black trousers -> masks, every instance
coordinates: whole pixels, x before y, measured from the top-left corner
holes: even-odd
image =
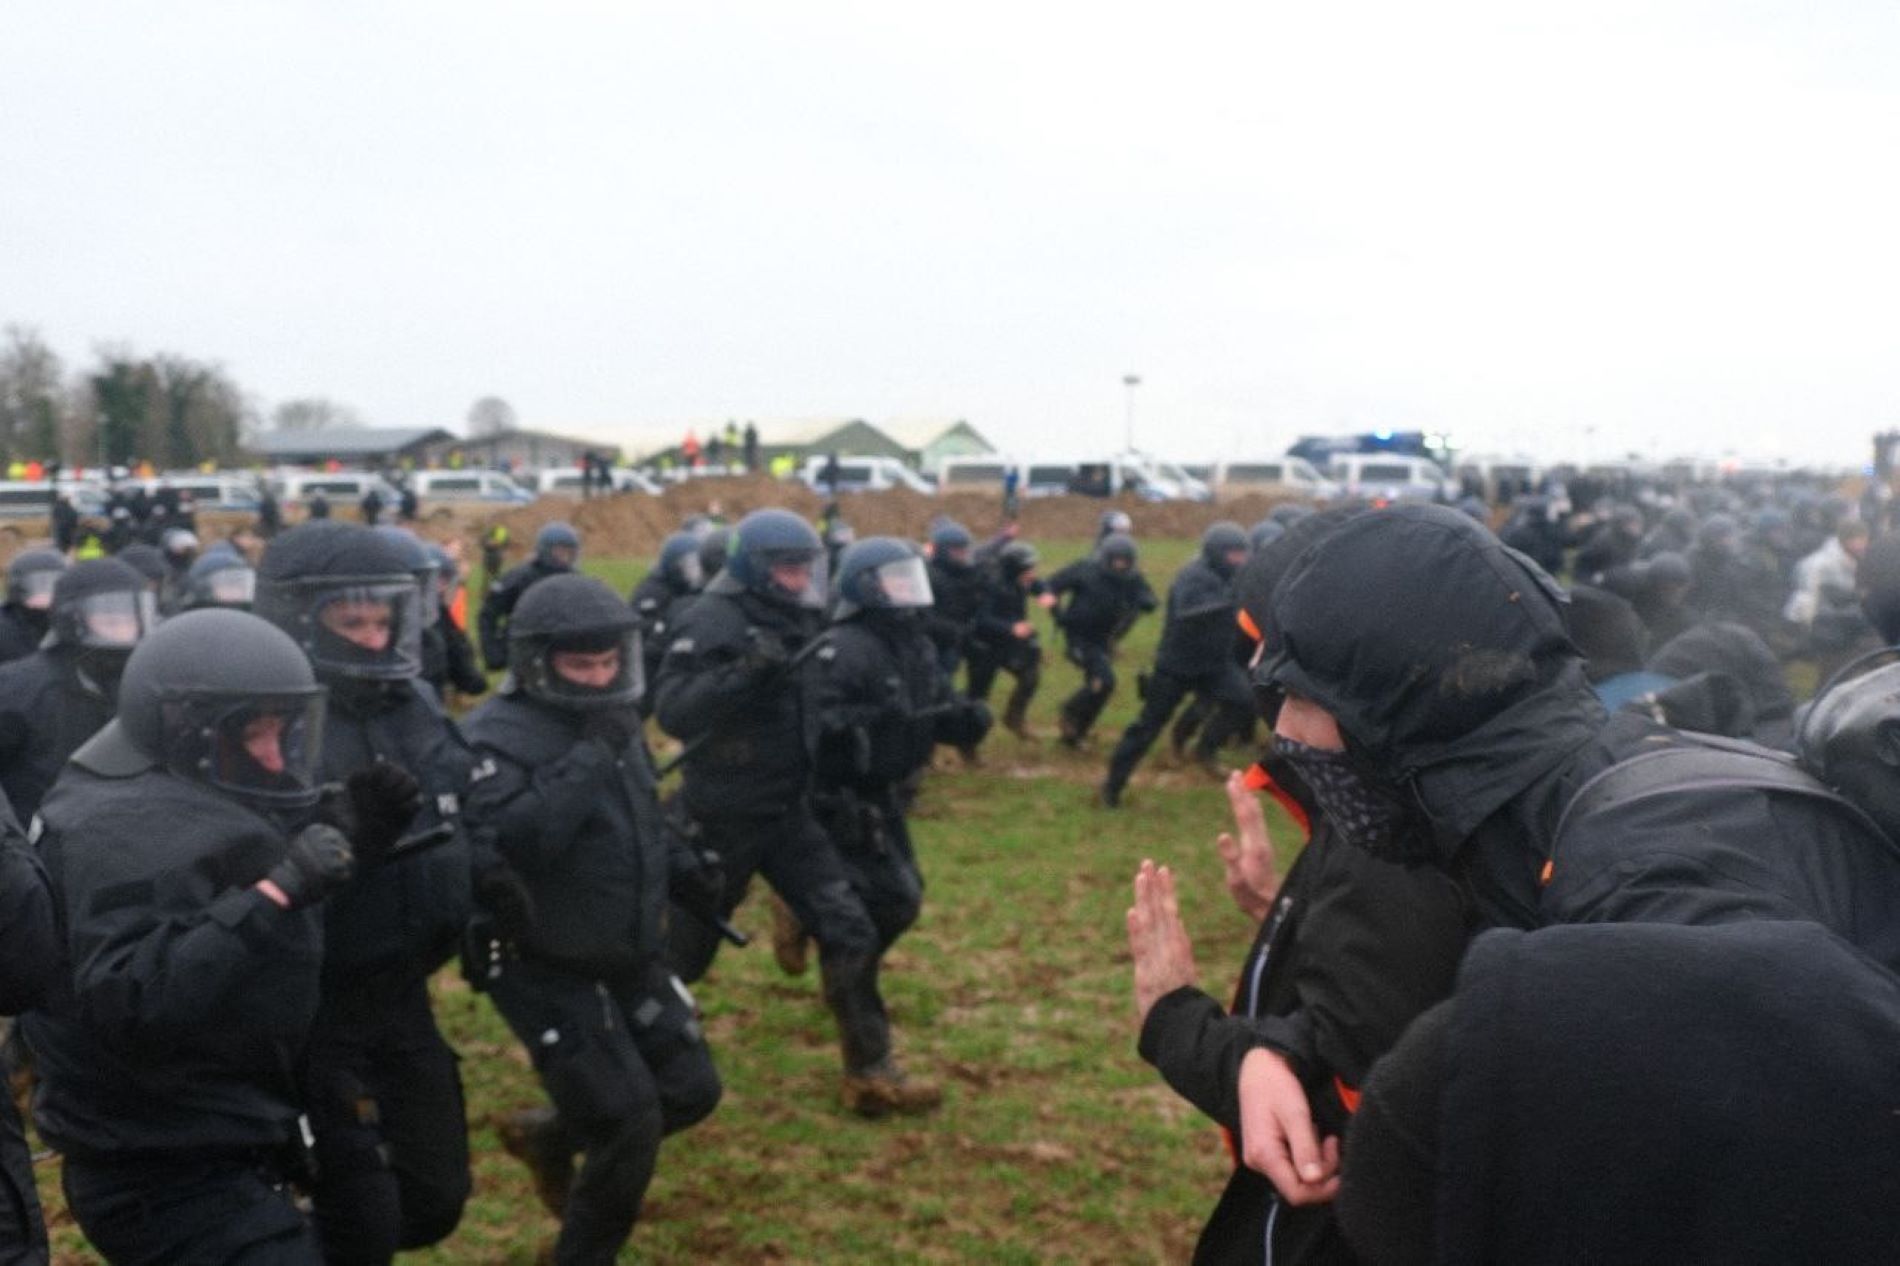
[[[726,874],[720,912],[729,916],[743,898],[755,873],[762,874],[818,944],[826,1001],[838,1021],[847,1067],[856,1070],[877,1062],[889,1053],[889,1032],[875,978],[880,935],[831,838],[815,818],[809,804],[802,802],[777,815],[705,816],[695,818],[705,844],[720,854]],[[720,945],[716,930],[675,908],[669,923],[669,954],[675,970],[689,983],[703,977]]]
[[[1068,732],[1078,739],[1087,734],[1112,696],[1117,684],[1109,647],[1104,644],[1071,637],[1066,644],[1066,657],[1081,669],[1083,676],[1081,687],[1065,701],[1061,710]]]
[[[176,1153],[129,1153],[108,1159],[67,1156],[63,1163],[63,1187],[69,1206],[91,1245],[113,1266],[317,1266],[323,1260],[313,1228],[295,1206],[281,1178],[259,1156]]]
[[[967,694],[970,699],[986,702],[998,671],[1006,672],[1014,676],[1014,684],[1004,709],[1004,724],[1013,728],[1022,724],[1028,706],[1040,685],[1041,647],[1027,641],[999,649],[985,644],[972,645],[967,652]]]
[[[325,1261],[331,1264],[388,1263],[397,1251],[435,1244],[454,1231],[471,1190],[465,1108],[457,1057],[435,1027],[425,979],[392,989],[326,992],[306,1050],[303,1079],[306,1109],[315,1133],[319,1179],[313,1195]]]
[[[10,1061],[0,1056],[0,1266],[44,1266],[50,1254],[41,1206],[37,1195],[31,1157],[10,1088],[3,1080],[11,1072]]]
[[[609,1266],[631,1234],[656,1165],[662,1138],[705,1119],[715,1108],[723,1091],[688,995],[662,967],[614,980],[595,979],[545,963],[510,962],[489,990],[496,1007],[528,1051],[556,1112],[553,1128],[569,1156],[578,1151],[583,1160],[570,1188],[554,1260],[562,1266]]]
[[[1236,665],[1226,663],[1209,672],[1187,676],[1157,668],[1148,683],[1141,713],[1125,732],[1111,755],[1106,784],[1118,791],[1125,786],[1135,767],[1167,726],[1176,709],[1189,694],[1198,691],[1215,700],[1216,710],[1202,729],[1196,745],[1196,755],[1210,760],[1230,735],[1242,727],[1251,716],[1252,700],[1244,676]]]

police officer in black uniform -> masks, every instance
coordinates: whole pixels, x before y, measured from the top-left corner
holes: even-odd
[[[1064,634],[1066,657],[1083,671],[1083,685],[1063,703],[1059,720],[1061,741],[1069,747],[1079,747],[1117,686],[1112,661],[1114,646],[1140,614],[1156,610],[1158,601],[1145,577],[1138,570],[1138,550],[1132,537],[1117,531],[1104,536],[1092,555],[1058,570],[1045,584],[1049,593],[1068,602],[1056,610],[1055,619]]]
[[[301,1070],[321,1176],[313,1194],[327,1262],[387,1262],[396,1251],[435,1243],[454,1230],[469,1192],[466,1122],[456,1057],[435,1027],[427,978],[456,952],[470,909],[472,853],[459,825],[459,799],[474,765],[473,754],[427,685],[418,682],[422,600],[409,555],[369,528],[335,519],[300,525],[272,540],[259,569],[258,612],[294,637],[329,690],[329,716],[323,732],[322,769],[327,781],[353,780],[352,808],[386,835],[450,827],[448,842],[370,872],[325,907],[326,942],[321,1004]]]
[[[1032,544],[1012,540],[997,551],[993,561],[983,572],[983,589],[968,648],[968,697],[986,702],[997,671],[1008,672],[1016,679],[1003,713],[1003,725],[1019,737],[1028,738],[1025,712],[1039,685],[1042,652],[1037,632],[1028,617],[1028,605],[1032,595],[1046,608],[1055,604],[1035,574],[1039,558]]]
[[[42,807],[35,837],[53,890],[65,969],[46,1006],[20,1021],[41,1077],[33,1111],[41,1134],[63,1153],[66,1200],[93,1247],[113,1264],[234,1262],[313,1266],[321,1260],[313,1230],[287,1191],[298,1110],[291,1065],[316,1013],[324,940],[318,903],[376,860],[376,849],[310,819],[319,795],[314,738],[322,723],[323,695],[302,652],[281,632],[242,611],[202,611],[178,616],[142,643],[126,667],[116,719],[77,752]]]
[[[120,674],[135,643],[156,622],[152,601],[140,575],[115,559],[95,559],[76,564],[57,578],[46,646],[30,655],[0,668],[0,787],[21,819],[29,821],[69,756],[113,717]]]
[[[683,530],[670,535],[663,544],[654,566],[632,591],[628,602],[637,616],[646,680],[657,681],[660,662],[670,639],[669,630],[684,604],[697,595],[705,580],[700,555],[702,539],[699,534]],[[651,699],[643,693],[642,710],[651,713]]]
[[[22,551],[11,560],[7,568],[5,602],[0,607],[0,664],[23,658],[38,648],[47,631],[55,581],[68,564],[64,556],[53,550],[40,548]]]
[[[459,570],[454,558],[442,546],[430,544],[424,547],[434,566],[434,572],[425,585],[425,604],[434,603],[435,616],[425,624],[422,646],[422,678],[444,699],[451,688],[464,695],[473,696],[485,693],[489,684],[470,639],[450,613],[449,598],[459,580]]]
[[[16,1016],[43,1003],[56,981],[64,958],[54,922],[50,891],[39,859],[26,843],[25,836],[4,797],[0,795],[0,1015]],[[0,1094],[0,1266],[46,1266],[50,1251],[34,1179],[31,1153],[25,1139],[12,1093]],[[0,1073],[8,1072],[7,1061],[0,1058]]]
[[[469,823],[492,834],[529,900],[508,935],[514,952],[487,984],[490,995],[531,1056],[555,1109],[504,1140],[528,1161],[562,1225],[554,1262],[610,1264],[633,1228],[664,1137],[701,1120],[712,1112],[722,1091],[689,995],[666,966],[664,926],[670,889],[691,886],[709,908],[723,886],[719,876],[666,825],[658,800],[636,705],[644,687],[635,613],[599,580],[574,575],[550,577],[523,596],[509,625],[511,669],[497,696],[468,718],[468,733],[483,759],[469,796]]]
[[[765,508],[748,515],[736,528],[725,568],[681,616],[662,664],[655,715],[664,730],[692,746],[684,766],[683,803],[707,845],[722,858],[726,872],[718,911],[725,916],[740,903],[755,870],[763,875],[818,944],[825,998],[840,1026],[848,1088],[884,1076],[890,1051],[889,1026],[876,985],[878,932],[828,836],[812,814],[810,751],[817,724],[802,663],[824,649],[815,646],[825,597],[823,545],[813,527],[789,511]],[[689,983],[704,974],[718,948],[717,934],[704,920],[680,919],[669,929],[673,962]]]
[[[932,599],[925,563],[908,543],[889,537],[874,537],[850,546],[841,557],[830,654],[820,656],[815,669],[819,730],[815,761],[817,809],[877,930],[879,959],[918,916],[924,884],[906,824],[900,788],[929,760],[934,743],[975,744],[991,724],[987,707],[953,695],[936,667],[934,649],[920,621]],[[906,1078],[887,1054],[884,1068],[847,1084],[847,1099],[865,1115],[929,1110],[942,1100],[934,1083]]]
[[[931,549],[928,568],[934,603],[927,620],[928,631],[938,648],[939,668],[947,681],[954,678],[974,628],[983,593],[982,575],[972,561],[974,542],[969,530],[959,523],[945,518],[934,526],[928,539]]]
[[[533,558],[494,579],[483,602],[479,618],[480,644],[484,660],[492,672],[508,667],[506,624],[516,604],[529,587],[541,579],[573,571],[578,564],[581,548],[580,537],[573,527],[565,522],[554,521],[544,525],[537,533]]]
[[[1170,589],[1165,624],[1152,676],[1148,679],[1142,711],[1115,747],[1098,799],[1108,808],[1119,807],[1121,794],[1135,768],[1188,694],[1199,691],[1216,699],[1216,711],[1203,728],[1197,743],[1197,759],[1212,769],[1216,752],[1229,736],[1245,726],[1251,718],[1251,693],[1244,673],[1234,656],[1236,608],[1233,579],[1248,553],[1248,536],[1237,524],[1223,521],[1213,525],[1203,534],[1200,555],[1181,569]]]

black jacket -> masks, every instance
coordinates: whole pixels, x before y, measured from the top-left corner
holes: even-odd
[[[684,800],[693,815],[777,815],[796,805],[808,790],[810,773],[808,752],[815,735],[815,716],[807,700],[808,678],[802,671],[756,662],[755,647],[760,639],[773,643],[786,656],[796,656],[817,631],[817,613],[795,608],[749,593],[708,591],[684,610],[663,660],[657,690],[656,718],[667,733],[689,744],[709,735],[684,766]]]
[[[654,705],[653,685],[657,682],[661,665],[675,625],[685,609],[697,596],[696,591],[676,585],[657,568],[645,576],[632,592],[629,600],[639,620],[642,662],[648,689],[641,701],[642,714],[650,716]]]
[[[1367,1174],[1372,1191],[1341,1191],[1341,1216],[1358,1236],[1361,1212],[1376,1216],[1396,1197],[1416,1213],[1382,1238],[1413,1250],[1395,1261],[1550,1263],[1888,1262],[1900,1255],[1900,1203],[1891,1198],[1900,1156],[1893,1106],[1900,1101],[1900,986],[1891,974],[1809,922],[1762,922],[1711,928],[1634,925],[1491,933],[1475,943],[1461,971],[1447,1024],[1421,1025],[1374,1074],[1360,1124],[1370,1129],[1384,1117],[1414,1146],[1393,1174]],[[1429,1070],[1417,1087],[1397,1084],[1410,1065]],[[1371,1157],[1356,1125],[1348,1153]],[[1413,1049],[1431,1039],[1440,1052]]]
[[[955,696],[938,670],[932,645],[920,622],[870,610],[832,626],[830,647],[816,655],[812,672],[819,727],[816,767],[819,785],[873,792],[900,782],[928,764],[940,731],[949,731],[952,711],[970,706]]]
[[[1140,1034],[1140,1052],[1178,1092],[1239,1139],[1238,1077],[1247,1052],[1265,1046],[1285,1056],[1302,1079],[1321,1135],[1343,1135],[1354,1101],[1375,1061],[1395,1044],[1411,1020],[1450,992],[1468,935],[1466,904],[1458,885],[1440,869],[1380,860],[1336,837],[1323,818],[1287,873],[1242,969],[1232,1013],[1198,988],[1181,988],[1157,1000]],[[1268,1259],[1266,1225],[1273,1218],[1272,1260],[1277,1263],[1348,1261],[1328,1207],[1281,1207],[1269,1179],[1238,1164],[1195,1250],[1196,1263],[1259,1263]],[[1306,808],[1276,785],[1268,789],[1300,819]]]
[[[549,564],[536,557],[504,573],[493,582],[483,600],[478,621],[478,631],[482,656],[491,672],[507,668],[508,656],[506,626],[514,608],[528,588],[541,579],[571,570]]]
[[[316,1011],[324,936],[317,909],[283,911],[251,886],[284,856],[285,838],[278,826],[236,801],[157,769],[93,773],[82,750],[41,807],[40,854],[50,878],[70,972],[45,1008],[21,1021],[42,1078],[34,1115],[44,1137],[69,1154],[119,1158],[129,1152],[267,1148],[283,1143],[296,1110],[288,1072]]]
[[[1201,676],[1232,663],[1236,629],[1237,604],[1231,580],[1221,575],[1201,557],[1197,557],[1181,569],[1170,587],[1164,627],[1156,658],[1156,669],[1183,677]]]
[[[421,677],[441,696],[450,686],[466,695],[477,695],[487,692],[488,680],[477,660],[475,650],[466,633],[455,624],[447,608],[440,605],[436,622],[423,629],[421,641]]]
[[[959,650],[966,644],[973,630],[977,613],[982,601],[983,583],[981,571],[975,565],[934,557],[926,564],[934,604],[925,620],[927,631],[933,642],[945,650]]]
[[[11,603],[0,604],[0,664],[5,664],[28,656],[39,647],[45,632],[44,621],[35,621],[22,609]]]
[[[531,932],[515,947],[526,958],[593,977],[615,977],[641,972],[661,955],[670,876],[677,869],[688,869],[694,863],[661,814],[646,746],[638,740],[615,752],[599,739],[584,738],[584,717],[509,693],[485,703],[467,719],[467,732],[483,760],[469,794],[467,817],[471,831],[491,832],[500,853],[529,889],[537,915]]]
[[[324,729],[322,775],[326,782],[338,782],[380,760],[403,767],[421,783],[425,803],[408,830],[415,833],[446,821],[457,825],[457,834],[449,842],[367,872],[323,905],[329,948],[324,965],[325,991],[369,989],[393,994],[444,964],[459,947],[461,930],[471,911],[471,849],[459,823],[460,802],[475,764],[473,752],[426,685],[397,682],[358,698],[358,686],[333,687]]]
[[[1117,640],[1139,614],[1154,611],[1159,603],[1147,580],[1138,570],[1116,571],[1092,556],[1072,563],[1052,574],[1045,583],[1048,592],[1067,600],[1056,613],[1056,621],[1069,639],[1105,646]]]
[[[973,649],[1008,660],[1016,656],[1039,651],[1039,638],[1033,631],[1028,638],[1017,638],[1013,630],[1016,625],[1027,620],[1031,596],[1041,592],[1041,582],[1033,580],[1028,588],[1004,575],[998,567],[992,564],[979,569],[981,586],[967,644]]]
[[[0,788],[22,821],[29,821],[69,757],[113,717],[114,705],[87,683],[79,662],[69,648],[56,647],[37,651],[25,658],[0,667]]]

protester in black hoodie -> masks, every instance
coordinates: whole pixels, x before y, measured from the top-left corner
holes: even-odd
[[[1900,1101],[1900,981],[1838,938],[1812,923],[1771,921],[1696,928],[1646,924],[1492,932],[1472,946],[1453,998],[1425,1015],[1375,1070],[1350,1130],[1336,1214],[1353,1248],[1375,1266],[1438,1262],[1577,1263],[1873,1262],[1894,1260],[1900,1241],[1900,1203],[1892,1198],[1900,1151],[1893,1110]]]

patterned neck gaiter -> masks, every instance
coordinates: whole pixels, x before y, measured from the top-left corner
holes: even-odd
[[[1322,816],[1350,844],[1384,860],[1408,863],[1431,861],[1437,858],[1428,832],[1420,830],[1403,803],[1391,793],[1367,781],[1345,751],[1322,749],[1275,736],[1274,748],[1309,788]]]

